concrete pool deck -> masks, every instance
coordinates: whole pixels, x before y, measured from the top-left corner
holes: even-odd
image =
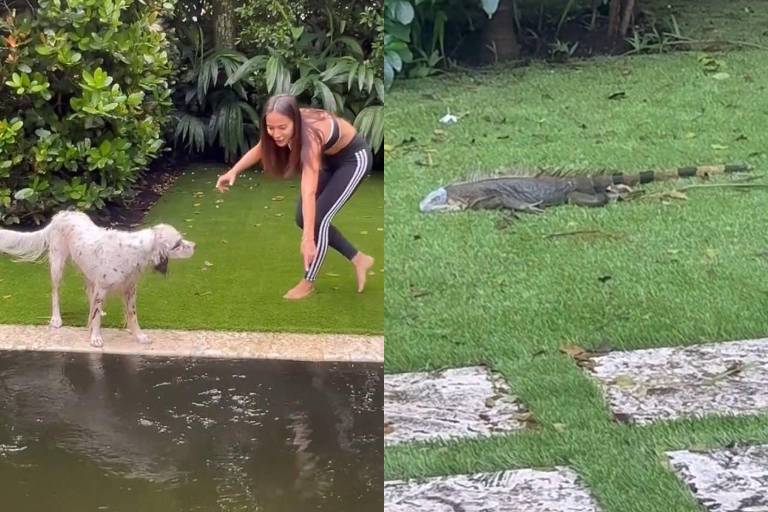
[[[347,335],[343,334],[311,334],[256,332],[163,330],[159,329],[143,329],[153,343],[146,345],[139,344],[126,329],[102,328],[104,346],[99,348],[92,347],[89,343],[87,330],[82,327],[63,327],[56,329],[45,326],[15,325],[0,325],[0,350],[14,350],[130,354],[190,357],[275,359],[324,362],[384,362],[384,336]]]

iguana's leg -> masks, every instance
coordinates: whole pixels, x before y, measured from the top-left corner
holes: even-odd
[[[509,210],[513,212],[520,212],[541,213],[543,210],[538,207],[542,202],[530,203],[519,200],[509,196],[497,194],[480,197],[469,204],[469,209],[502,209]]]
[[[629,186],[624,184],[618,184],[607,187],[610,191],[618,193],[632,193],[633,189]]]
[[[605,205],[610,201],[607,195],[603,193],[596,193],[592,194],[583,192],[573,191],[567,195],[568,203],[583,206],[599,207]]]
[[[542,213],[543,209],[539,208],[542,202],[530,203],[507,196],[501,196],[499,199],[500,204],[505,208],[513,211],[517,211],[533,213]]]
[[[608,187],[606,193],[610,201],[615,201],[633,195],[633,189],[625,184],[616,184]]]

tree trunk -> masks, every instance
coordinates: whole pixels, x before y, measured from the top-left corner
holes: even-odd
[[[235,26],[235,10],[236,4],[234,0],[215,0],[213,4],[214,44],[216,48],[234,48],[235,44],[235,35],[236,31]]]
[[[637,0],[610,0],[609,12],[608,33],[609,37],[622,37],[626,36],[631,22],[634,18],[637,11]]]
[[[609,13],[608,32],[609,36],[614,37],[619,34],[622,6],[622,0],[610,0]]]
[[[635,8],[636,4],[635,0],[627,0],[624,10],[620,31],[621,37],[626,37],[630,23],[634,18],[635,12]]]
[[[495,55],[498,61],[510,60],[519,57],[520,50],[515,29],[514,0],[500,0],[497,11],[492,16],[485,28],[483,40]]]

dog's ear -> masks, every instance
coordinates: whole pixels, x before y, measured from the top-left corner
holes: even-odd
[[[154,266],[154,270],[167,276],[168,268],[168,253],[170,249],[170,240],[167,234],[167,227],[161,224],[153,227],[155,237],[154,240],[154,255],[153,260]]]
[[[164,275],[167,275],[168,269],[168,262],[169,260],[167,256],[161,256],[159,263],[157,263],[154,267],[155,270],[160,273]]]

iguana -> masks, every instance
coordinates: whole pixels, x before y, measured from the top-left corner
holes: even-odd
[[[612,200],[624,197],[632,191],[631,186],[657,181],[689,177],[708,177],[714,174],[742,172],[750,170],[748,165],[714,165],[685,167],[661,171],[647,171],[636,174],[610,174],[586,176],[562,176],[541,174],[536,176],[498,176],[447,185],[431,192],[420,202],[420,209],[423,213],[457,211],[471,209],[506,209],[516,212],[541,212],[543,208],[569,203],[584,206],[603,206]]]

